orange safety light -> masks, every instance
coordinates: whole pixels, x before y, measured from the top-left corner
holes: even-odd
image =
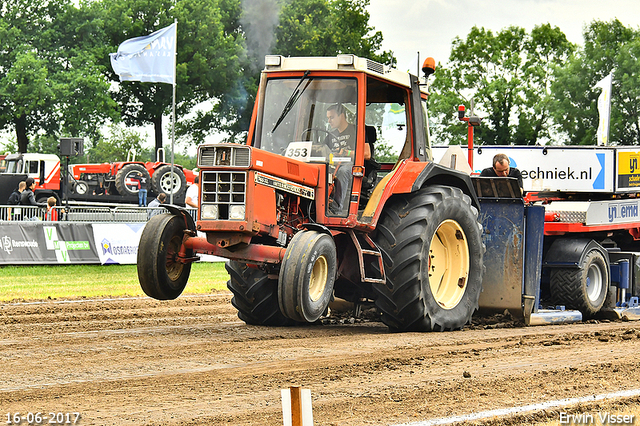
[[[464,105],[459,105],[458,108],[458,116],[459,120],[463,120],[465,116],[465,110],[466,110]]]
[[[422,70],[425,75],[425,77],[428,77],[435,72],[436,67],[434,58],[433,57],[429,57],[424,60],[422,67]]]

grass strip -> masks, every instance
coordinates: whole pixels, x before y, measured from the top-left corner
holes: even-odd
[[[50,266],[8,266],[0,267],[0,301],[86,298],[128,296],[145,296],[138,281],[136,265],[52,265]],[[204,294],[227,289],[226,282],[229,278],[223,263],[193,263],[189,280],[183,294]]]

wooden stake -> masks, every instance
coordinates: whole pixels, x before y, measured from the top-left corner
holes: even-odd
[[[303,426],[302,402],[301,393],[301,388],[298,386],[290,386],[291,404],[292,426]]]

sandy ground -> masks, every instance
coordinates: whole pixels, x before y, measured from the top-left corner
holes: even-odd
[[[514,327],[510,321],[488,326],[489,320],[457,332],[435,333],[391,333],[371,315],[362,321],[343,316],[322,325],[288,328],[251,327],[238,320],[227,292],[210,295],[182,297],[170,303],[141,298],[0,304],[0,422],[8,425],[7,413],[80,413],[79,425],[282,425],[280,390],[294,384],[311,390],[315,425],[386,425],[427,420],[562,399],[601,394],[630,389],[640,389],[640,323],[607,321],[543,327]],[[640,413],[640,398],[633,397],[479,421],[472,424],[558,424],[560,413]]]

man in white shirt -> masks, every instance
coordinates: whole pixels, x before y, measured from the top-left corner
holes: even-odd
[[[199,193],[199,176],[195,176],[193,185],[189,186],[186,192],[185,201],[186,205],[193,208],[198,208],[199,204],[199,199],[198,201]]]
[[[148,219],[163,212],[165,210],[157,208],[154,207],[158,207],[165,202],[166,198],[166,194],[164,193],[160,193],[154,200],[149,203],[148,207],[153,209],[148,210]]]

